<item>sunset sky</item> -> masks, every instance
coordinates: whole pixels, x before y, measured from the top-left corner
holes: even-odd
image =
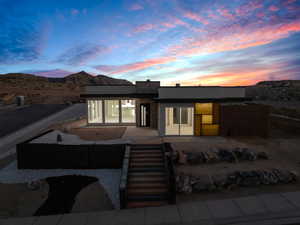
[[[60,77],[83,70],[92,74],[102,74],[117,78],[127,79],[131,81],[148,79],[161,81],[165,85],[172,85],[179,82],[183,85],[246,85],[265,80],[300,79],[300,0],[161,0],[0,0],[0,73],[23,72],[53,77]]]

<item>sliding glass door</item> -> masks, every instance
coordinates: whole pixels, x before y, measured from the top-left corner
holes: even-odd
[[[122,123],[134,123],[136,122],[135,107],[135,100],[121,100],[121,113]]]
[[[102,101],[100,100],[88,100],[88,122],[91,123],[103,123],[102,112]]]
[[[166,107],[168,108],[165,108],[166,115],[165,126],[165,131],[166,135],[180,135],[179,130],[180,112],[180,108]]]
[[[165,110],[165,134],[168,135],[193,135],[193,126],[194,122],[193,117],[193,107],[166,107]]]
[[[105,118],[105,123],[119,123],[120,116],[119,111],[119,100],[104,100]]]

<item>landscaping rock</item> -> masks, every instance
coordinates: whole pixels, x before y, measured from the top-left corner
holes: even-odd
[[[207,175],[195,176],[185,174],[181,174],[177,176],[176,180],[177,186],[177,192],[182,193],[200,192],[207,191],[211,191],[227,189],[231,189],[239,187],[251,187],[261,185],[267,185],[286,184],[294,182],[297,180],[297,174],[291,171],[280,169],[273,169],[271,170],[258,170],[242,171],[238,171],[226,174],[216,174],[212,176]]]
[[[183,174],[179,174],[176,178],[176,184],[177,192],[182,193],[190,193],[192,192],[192,188],[190,182],[190,176],[188,175]]]
[[[225,188],[228,184],[227,181],[228,183],[228,176],[225,174],[215,174],[217,175],[213,175],[212,178],[214,184],[217,189],[221,190]]]
[[[186,164],[187,162],[187,156],[184,152],[180,151],[178,151],[178,157],[179,155],[178,159],[178,163],[181,164]]]
[[[191,183],[193,192],[211,191],[215,190],[216,188],[216,187],[213,182],[209,175],[203,175],[205,176],[200,176],[194,177],[191,179]]]
[[[240,161],[254,161],[258,159],[268,159],[268,155],[264,152],[261,152],[257,153],[248,149],[249,148],[237,148],[239,147],[230,150],[228,149],[210,149],[209,151],[195,152],[187,152],[185,153],[181,151],[178,151],[178,158],[179,158],[178,162],[181,164],[195,164],[214,163],[222,161],[229,162],[233,163],[234,161],[236,163]]]
[[[264,152],[261,152],[257,153],[257,159],[265,159],[266,160],[270,158],[268,156],[267,153]]]

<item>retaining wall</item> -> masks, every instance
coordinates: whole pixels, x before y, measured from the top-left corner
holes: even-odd
[[[17,157],[18,169],[113,169],[122,167],[122,162],[125,150],[125,144],[120,144],[98,145],[94,144],[90,145],[70,145],[56,144],[34,143],[29,143],[33,140],[52,131],[50,130],[17,145]]]

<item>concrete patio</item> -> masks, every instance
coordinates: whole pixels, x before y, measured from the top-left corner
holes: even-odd
[[[250,225],[254,224],[261,225],[265,225],[270,224],[275,225],[300,224],[300,192],[286,192],[288,193],[268,194],[238,198],[234,199],[194,202],[168,206],[121,210],[98,212],[59,215],[40,217],[18,218],[4,220],[0,220],[0,225],[91,225],[96,225],[100,224],[111,225],[153,225],[168,224],[172,225],[179,224],[188,225],[205,224],[231,224]]]

